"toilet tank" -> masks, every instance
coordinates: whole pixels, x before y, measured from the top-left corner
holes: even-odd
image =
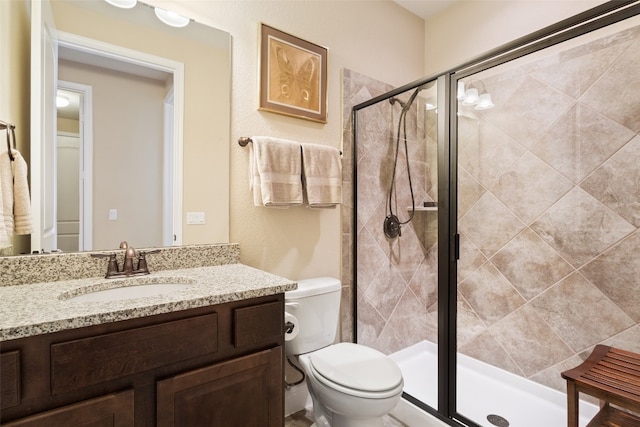
[[[334,343],[336,336],[340,312],[341,288],[341,283],[339,279],[328,277],[321,277],[309,279],[299,280],[297,290],[285,292],[285,312],[293,316],[294,327],[298,329],[297,334],[285,335],[285,350],[287,354],[304,354],[327,346]]]

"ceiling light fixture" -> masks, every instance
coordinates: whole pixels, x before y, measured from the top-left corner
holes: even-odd
[[[463,100],[462,104],[467,106],[474,105],[478,102],[479,96],[478,89],[474,88],[470,88],[466,90],[464,99]]]
[[[463,106],[473,106],[477,110],[485,110],[493,108],[495,105],[492,101],[491,95],[487,91],[483,81],[471,82],[469,83],[468,88],[465,88],[465,82],[459,81],[457,85],[457,100],[461,102]],[[483,90],[479,91],[477,87],[479,87]]]
[[[70,102],[68,98],[64,96],[60,95],[57,95],[56,100],[56,107],[58,108],[62,108],[66,107],[70,105]]]
[[[137,0],[104,0],[108,3],[112,5],[120,8],[129,9],[135,7],[137,3]]]
[[[494,105],[492,101],[491,96],[489,93],[484,93],[482,94],[481,94],[475,107],[476,110],[484,110],[489,109],[494,107]]]
[[[191,21],[187,18],[174,12],[169,11],[156,7],[154,7],[155,13],[158,18],[167,25],[179,28],[184,27]]]

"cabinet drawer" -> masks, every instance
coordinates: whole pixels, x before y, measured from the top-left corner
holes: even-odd
[[[283,339],[284,309],[281,302],[274,302],[247,307],[234,309],[234,343],[237,348],[254,344],[271,342],[278,343]]]
[[[0,407],[4,409],[16,406],[20,403],[20,351],[13,351],[0,354]]]
[[[181,361],[217,352],[218,348],[218,315],[214,313],[166,323],[55,344],[51,345],[51,393],[55,395],[150,370]]]

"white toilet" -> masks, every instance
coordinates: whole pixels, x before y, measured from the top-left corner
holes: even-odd
[[[334,278],[322,277],[298,281],[298,289],[285,293],[285,322],[290,321],[294,328],[285,335],[285,350],[288,355],[297,355],[306,376],[307,384],[312,400],[316,427],[383,427],[382,418],[392,410],[401,398],[404,383],[400,369],[394,361],[377,350],[359,344],[347,343],[334,344],[339,316],[341,282]]]

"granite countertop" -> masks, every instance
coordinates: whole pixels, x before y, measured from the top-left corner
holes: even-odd
[[[238,263],[214,266],[159,271],[143,276],[113,279],[93,278],[10,286],[0,286],[0,342],[36,335],[176,311],[281,293],[296,288],[296,282]],[[69,298],[91,292],[124,286],[181,282],[185,286],[165,294],[124,300],[93,302],[75,301]]]

